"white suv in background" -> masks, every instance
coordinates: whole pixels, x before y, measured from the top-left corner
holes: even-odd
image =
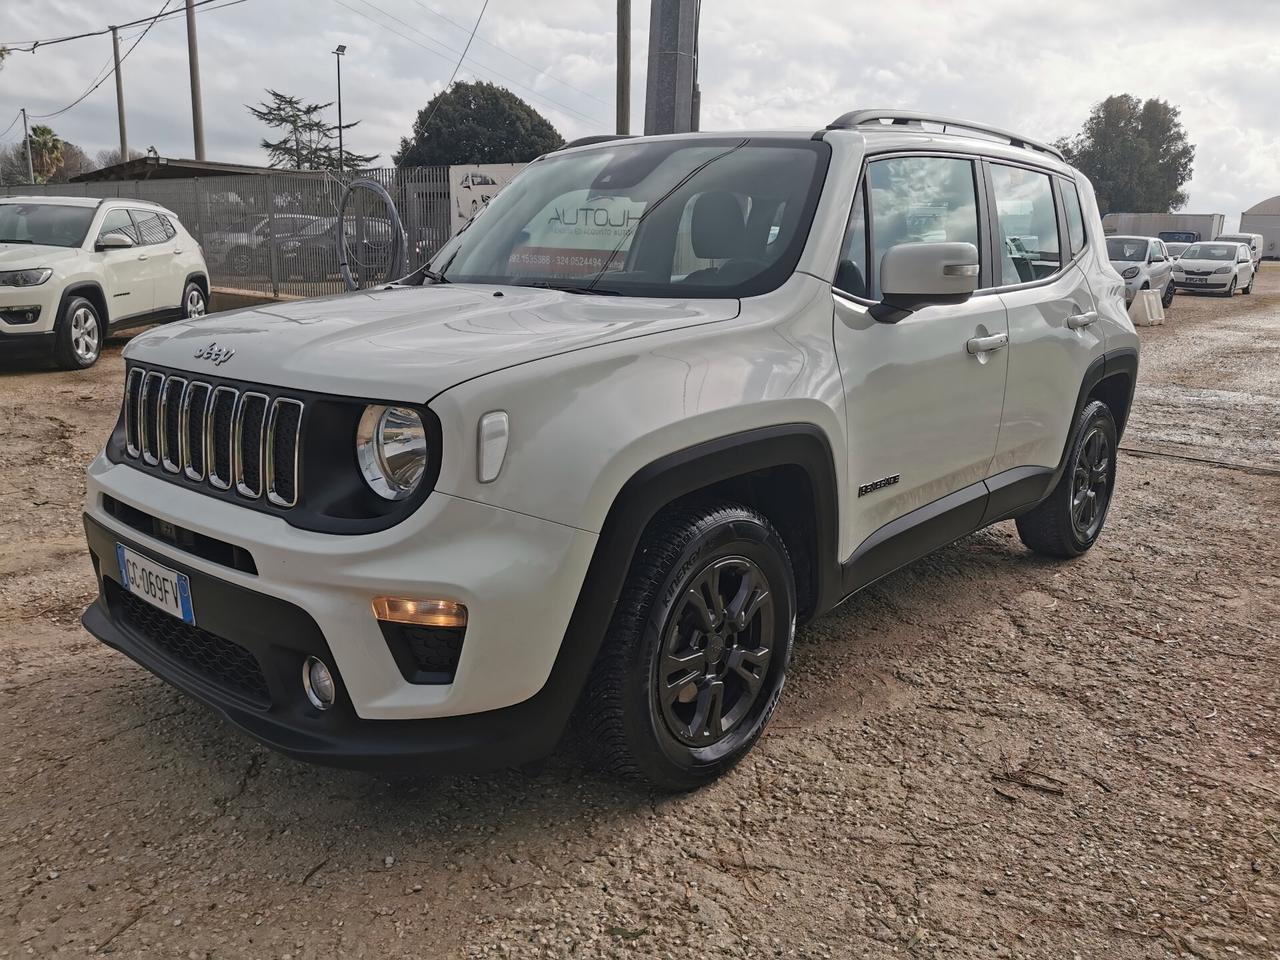
[[[85,368],[97,361],[105,336],[124,326],[202,315],[206,312],[209,293],[208,275],[201,249],[172,212],[149,202],[134,200],[50,197],[0,197],[0,358],[22,354],[50,357],[65,369]]]
[[[152,330],[129,343],[122,417],[88,475],[85,528],[101,594],[83,615],[86,629],[274,748],[301,759],[368,768],[479,769],[542,757],[572,728],[606,769],[670,789],[688,789],[721,774],[753,746],[781,697],[797,622],[805,623],[905,564],[986,525],[1012,518],[1030,550],[1063,559],[1088,551],[1104,528],[1139,355],[1090,184],[1051,147],[988,127],[894,111],[857,111],[818,131],[703,133],[574,144],[533,162],[413,278],[381,289],[226,313]]]

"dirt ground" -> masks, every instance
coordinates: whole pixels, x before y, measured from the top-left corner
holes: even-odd
[[[1254,295],[1227,300],[1178,296],[1168,326],[1145,329],[1140,387],[1106,534],[1092,553],[1069,564],[1029,555],[1007,523],[974,535],[883,581],[803,631],[780,712],[755,751],[723,781],[690,796],[655,796],[594,777],[567,751],[540,771],[454,779],[388,780],[300,765],[259,748],[81,629],[77,615],[94,593],[79,520],[83,471],[115,419],[122,372],[119,342],[86,374],[0,371],[0,958],[71,956],[254,958],[546,956],[551,957],[809,957],[1280,958],[1280,274],[1268,264]]]

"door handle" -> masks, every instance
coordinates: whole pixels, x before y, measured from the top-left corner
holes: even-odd
[[[145,261],[149,259],[149,256],[145,254],[141,254],[136,258],[140,261]]]
[[[1082,329],[1092,324],[1098,320],[1100,315],[1095,311],[1088,311],[1083,313],[1072,315],[1067,318],[1067,326],[1071,329]]]
[[[972,355],[994,351],[1008,346],[1009,340],[1008,334],[1000,333],[989,336],[972,338],[967,341],[966,346],[967,352]]]
[[[175,248],[172,252],[176,255],[180,254],[183,252],[182,248]]]

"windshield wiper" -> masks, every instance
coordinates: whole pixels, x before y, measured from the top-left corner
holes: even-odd
[[[534,282],[514,284],[517,286],[550,289],[574,294],[587,295],[616,296],[625,295],[616,290],[586,285],[560,284],[547,281],[534,281]]]
[[[6,238],[0,238],[0,243],[9,243],[32,244],[35,242],[30,239]]]

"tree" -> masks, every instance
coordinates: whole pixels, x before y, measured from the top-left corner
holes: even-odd
[[[1179,118],[1180,110],[1161,99],[1149,99],[1144,102],[1133,96],[1125,94],[1110,96],[1094,106],[1081,131],[1074,137],[1061,139],[1057,145],[1071,163],[1087,175],[1093,183],[1102,214],[1114,211],[1141,212],[1171,212],[1185,205],[1188,196],[1182,188],[1192,175],[1195,147],[1189,142]]]
[[[0,187],[25,184],[29,183],[27,172],[27,162],[25,141],[20,141],[9,146],[0,145]]]
[[[98,168],[112,166],[123,161],[121,155],[119,148],[102,149],[96,153],[95,157]],[[128,152],[128,159],[131,160],[140,158],[144,156],[144,152],[131,148]]]
[[[46,182],[61,166],[65,144],[49,126],[37,125],[31,128],[29,135],[32,165],[37,182]]]
[[[50,183],[64,183],[81,174],[97,169],[98,165],[76,144],[64,141],[62,147],[62,154],[60,166],[46,180]]]
[[[508,90],[487,82],[460,82],[432,98],[417,115],[411,137],[403,139],[393,161],[399,166],[424,166],[489,163],[523,163],[563,146],[564,140],[551,124],[528,104]]]
[[[246,108],[252,115],[272,128],[287,132],[280,140],[261,139],[261,145],[268,153],[270,167],[289,167],[302,170],[333,170],[339,168],[337,144],[339,125],[327,123],[320,114],[333,104],[303,103],[301,99],[268,89],[269,100]],[[379,155],[364,155],[344,149],[341,165],[343,169],[354,170],[366,167]],[[340,126],[344,132],[355,127],[359,120]]]

